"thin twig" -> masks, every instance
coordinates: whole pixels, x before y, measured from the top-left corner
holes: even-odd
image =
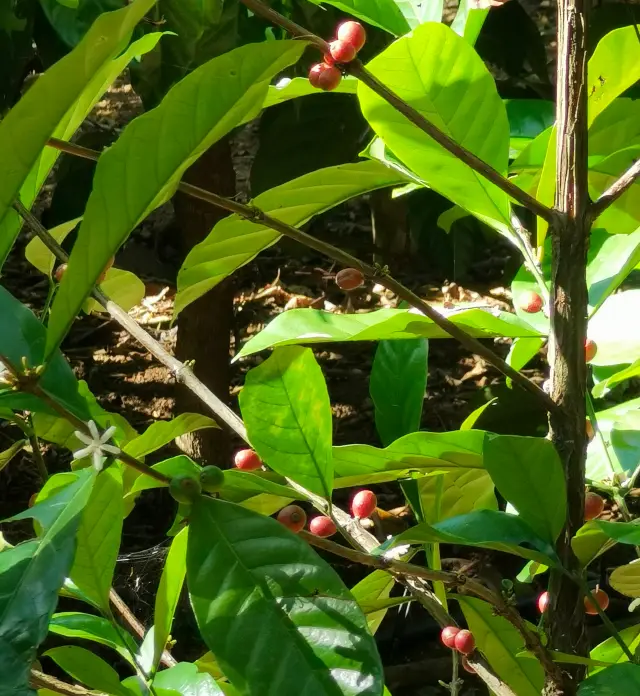
[[[444,133],[439,128],[373,76],[358,59],[342,66],[347,72],[357,78],[450,153],[490,181],[520,204],[548,222],[552,222],[554,218],[554,211],[520,188],[488,164]],[[284,29],[293,36],[309,41],[324,54],[329,54],[329,46],[326,41],[288,19],[268,6],[260,0],[241,0],[250,10]]]
[[[36,689],[46,689],[65,696],[107,696],[106,694],[96,691],[87,689],[78,685],[72,685],[44,673],[38,670],[32,669],[30,673],[30,685]]]
[[[34,460],[43,484],[48,480],[49,474],[41,452],[39,440],[33,429],[32,429],[29,435],[29,441],[32,451]]]
[[[601,214],[627,191],[640,176],[640,160],[637,160],[627,171],[604,192],[603,192],[591,206],[589,212],[590,218],[593,223]]]

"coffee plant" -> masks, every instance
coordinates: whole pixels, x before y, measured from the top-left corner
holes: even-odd
[[[30,539],[0,546],[0,694],[235,695],[378,696],[389,694],[374,634],[392,607],[414,601],[428,613],[451,657],[451,679],[441,686],[455,696],[473,682],[500,696],[640,694],[640,621],[621,626],[606,614],[611,594],[634,610],[640,597],[640,530],[631,504],[640,474],[640,400],[603,403],[607,395],[623,393],[640,374],[639,295],[631,276],[640,263],[640,104],[633,89],[640,78],[640,33],[629,18],[589,43],[589,0],[558,0],[555,80],[555,105],[544,99],[502,99],[490,69],[474,46],[485,23],[517,2],[461,0],[452,23],[445,23],[442,0],[325,0],[347,16],[323,37],[293,20],[322,14],[313,1],[300,13],[288,2],[217,0],[210,2],[41,0],[39,6],[11,0],[0,9],[6,65],[19,65],[2,84],[0,135],[0,267],[22,234],[30,238],[25,257],[50,280],[47,304],[36,313],[0,286],[0,418],[22,435],[0,456],[2,468],[27,447],[42,480],[28,508],[2,522],[30,521]],[[117,252],[138,225],[177,192],[230,212],[190,251],[179,273],[174,317],[285,236],[337,262],[337,286],[348,293],[372,281],[394,294],[398,307],[348,314],[301,307],[282,313],[244,344],[235,359],[262,354],[239,393],[240,418],[126,313],[143,295],[141,280],[113,265]],[[346,201],[384,189],[400,197],[431,189],[449,201],[448,222],[472,217],[504,237],[520,253],[521,267],[511,285],[514,312],[470,305],[451,310],[429,304],[393,276],[393,267],[368,263],[304,230],[306,223]],[[357,161],[312,170],[261,192],[248,205],[185,182],[184,174],[212,145],[275,106],[320,96],[330,107],[338,92],[368,123],[369,139]],[[105,312],[201,399],[212,417],[186,413],[137,433],[121,414],[106,411],[71,368],[60,347],[81,312]],[[428,342],[451,337],[505,376],[510,390],[523,390],[548,413],[549,433],[533,438],[476,429],[484,406],[451,433],[419,430],[427,377]],[[167,487],[176,511],[150,625],[143,627],[111,587],[125,520],[146,490]],[[369,385],[381,444],[333,445],[331,405],[323,373],[309,345],[378,341]],[[102,152],[72,140],[97,102],[128,65],[143,90],[149,56],[168,55],[153,107],[133,119]],[[82,215],[48,230],[32,210],[61,153],[98,162]],[[226,428],[246,443],[228,470],[181,455],[150,465],[144,460],[180,435],[216,426]],[[518,559],[521,571],[500,584],[441,566],[442,545],[494,550]],[[381,542],[366,522],[380,514],[372,485],[397,483],[417,523]],[[201,658],[184,662],[171,625],[184,587],[200,634]],[[27,86],[21,79],[30,56],[34,21],[49,37],[51,65]],[[42,442],[74,453],[70,470],[49,476],[42,454]],[[516,590],[528,584],[548,588],[536,599],[539,621],[523,618]],[[328,562],[337,556],[368,569],[363,581],[350,588]],[[550,373],[543,388],[521,373],[546,344]],[[586,616],[596,615],[606,631],[605,640],[593,641]],[[332,501],[341,489],[353,490],[349,513]],[[506,361],[489,348],[494,338],[511,342]],[[216,40],[215,56],[203,59],[207,36]],[[243,40],[229,39],[233,22],[244,26]],[[599,519],[606,505],[617,511],[612,522]],[[48,649],[48,634],[66,639]]]

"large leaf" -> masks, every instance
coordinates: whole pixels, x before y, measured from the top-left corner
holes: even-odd
[[[38,236],[34,236],[25,248],[25,258],[36,268],[43,274],[50,276],[56,263],[56,257]],[[49,233],[55,241],[61,244],[68,235],[73,231],[80,221],[81,218],[76,218],[48,230]],[[24,203],[24,195],[20,198]]]
[[[426,2],[423,0],[395,0],[396,4],[400,9],[411,29],[414,29],[421,24],[428,21],[435,22],[441,22],[443,13],[444,0],[430,0]]]
[[[159,672],[153,680],[153,686],[160,689],[171,690],[181,696],[222,696],[223,692],[214,679],[208,674],[200,672],[198,668],[195,664],[187,663],[180,663],[169,669]]]
[[[551,542],[555,542],[565,523],[566,517],[566,488],[564,472],[558,454],[550,441],[540,438],[509,436],[494,436],[488,435],[484,450],[484,465],[502,496],[513,505],[520,515],[539,536]]]
[[[397,36],[407,33],[411,28],[397,4],[394,0],[309,0],[316,4],[329,4],[364,21],[377,26]]]
[[[475,510],[486,509],[496,510],[498,506],[494,491],[494,484],[486,470],[462,469],[451,471],[437,475],[423,477],[415,481],[418,492],[420,504],[419,519],[430,524],[434,524],[442,520],[469,513]]]
[[[154,618],[154,652],[152,666],[152,672],[156,670],[160,662],[161,657],[169,638],[174,616],[183,586],[186,573],[186,560],[188,528],[183,528],[174,538],[168,553],[166,559],[155,601]]]
[[[605,662],[623,663],[628,662],[628,657],[622,650],[617,640],[612,636],[591,650],[590,657],[594,660]],[[628,647],[632,654],[636,653],[640,644],[640,623],[618,631],[620,636]]]
[[[306,44],[302,42],[280,41],[246,45],[212,60],[190,74],[171,89],[158,107],[134,120],[114,145],[102,155],[96,169],[93,188],[67,269],[53,304],[47,340],[48,354],[58,346],[104,267],[137,224],[153,210],[172,196],[184,172],[204,152],[248,116],[259,112],[271,80],[276,74],[299,58]],[[123,205],[113,206],[113,200],[126,201]]]
[[[618,592],[628,597],[636,598],[640,598],[640,566],[636,563],[630,563],[614,569],[609,578],[609,584]]]
[[[389,598],[390,593],[395,584],[395,580],[393,576],[386,572],[381,570],[375,570],[354,586],[351,590],[353,596],[361,607],[366,604],[371,604],[376,601]],[[367,614],[367,620],[369,631],[374,635],[381,624],[387,612],[385,608]]]
[[[109,593],[120,544],[123,516],[123,501],[122,473],[118,465],[112,465],[99,474],[88,503],[83,513],[77,536],[77,548],[74,564],[69,577],[85,596],[104,612],[109,610]]]
[[[385,446],[397,439],[419,429],[427,380],[428,343],[424,338],[404,341],[383,341],[379,343],[373,363],[369,388],[375,411],[376,428],[382,442]]]
[[[632,694],[640,692],[640,666],[635,664],[625,663],[603,669],[580,684],[578,691],[578,696],[616,696],[619,694]]]
[[[18,515],[14,519],[26,519],[34,516],[45,529],[38,541],[30,541],[2,551],[0,555],[0,673],[2,677],[0,693],[4,695],[31,693],[28,686],[30,668],[36,657],[37,648],[47,636],[49,621],[57,603],[58,592],[66,577],[73,561],[76,533],[82,512],[91,492],[95,477],[94,470],[83,470],[72,482],[46,501]]]
[[[610,479],[614,473],[626,473],[628,478],[640,463],[640,403],[639,399],[635,399],[596,413],[599,433],[602,437],[596,437],[589,443],[587,453],[586,473],[588,478],[598,481]]]
[[[640,138],[640,100],[635,100],[624,98],[617,98],[606,109],[597,116],[589,130],[589,156],[605,156],[638,142]]]
[[[640,225],[640,205],[638,201],[638,195],[640,191],[640,185],[636,179],[630,188],[612,205],[607,208],[603,214],[599,216],[595,224],[613,234],[629,234],[636,231]],[[595,199],[617,181],[620,175],[634,164],[640,157],[640,143],[613,153],[592,165],[589,172],[589,188],[591,197]]]
[[[315,216],[353,197],[381,188],[406,183],[406,178],[376,162],[369,161],[325,168],[300,177],[261,194],[252,202],[256,207],[284,222],[293,226],[300,226]],[[277,242],[281,235],[266,226],[232,215],[219,222],[205,240],[194,247],[185,260],[178,277],[178,290],[175,309],[176,314],[237,269],[250,261],[261,251]]]
[[[250,442],[260,456],[273,470],[292,479],[312,492],[330,499],[333,480],[331,448],[332,438],[332,416],[328,393],[323,376],[310,348],[287,347],[276,350],[265,362],[248,372],[239,401]]]
[[[350,593],[334,571],[302,540],[277,522],[229,503],[202,498],[193,507],[190,519],[187,571],[191,601],[201,634],[231,682],[243,693],[318,696],[379,696],[383,688],[382,665],[364,616]]]
[[[493,510],[479,510],[468,514],[448,519],[432,525],[421,523],[395,537],[391,541],[383,543],[382,549],[403,544],[417,544],[434,542],[484,547],[502,551],[540,562],[550,566],[557,566],[559,562],[553,546],[547,541],[539,537],[520,517]]]
[[[412,34],[395,42],[366,66],[378,79],[452,138],[503,174],[507,173],[509,150],[509,125],[505,108],[491,75],[478,55],[468,43],[447,26],[430,22],[417,27]],[[431,187],[502,233],[509,236],[510,222],[510,203],[506,194],[441,147],[368,87],[361,83],[358,88],[358,95],[365,116],[375,131],[398,158]]]
[[[504,618],[497,615],[491,605],[481,600],[463,595],[456,595],[470,630],[474,637],[477,646],[498,676],[519,696],[540,696],[544,682],[544,673],[540,664],[535,660],[516,657],[524,648],[522,637],[515,627]]]
[[[637,360],[640,355],[640,327],[637,322],[629,321],[630,317],[637,316],[640,311],[640,290],[629,290],[611,296],[604,302],[597,313],[589,321],[588,332],[589,338],[595,341],[597,345],[597,353],[592,361],[593,365],[603,366],[612,365],[629,364]]]
[[[259,333],[245,344],[236,359],[276,346],[354,341],[377,341],[386,339],[449,338],[447,334],[430,319],[415,311],[402,309],[384,309],[362,314],[338,314],[312,309],[294,309],[280,314]],[[449,314],[449,320],[476,338],[515,337],[535,337],[540,333],[512,314],[501,312],[492,313],[479,309],[468,309]]]
[[[32,169],[36,165],[49,138],[65,131],[74,117],[72,112],[78,99],[84,109],[80,122],[85,118],[87,104],[85,100],[91,84],[95,95],[96,87],[104,88],[110,63],[128,40],[135,26],[154,4],[156,0],[136,0],[127,7],[100,17],[77,47],[43,74],[0,123],[0,151],[3,161],[12,163],[0,170],[0,266],[4,263],[20,225],[17,214],[11,207]],[[53,165],[41,161],[39,168]],[[25,203],[30,205],[33,199],[28,197]],[[35,174],[34,184],[39,177]]]
[[[144,433],[129,442],[124,449],[127,453],[136,458],[140,459],[168,444],[177,438],[200,429],[218,427],[214,420],[204,415],[193,413],[184,413],[170,421],[157,421],[151,424]]]
[[[474,45],[489,13],[489,8],[485,7],[481,7],[481,3],[476,0],[460,0],[458,10],[451,26],[454,31],[465,39],[470,45]]]
[[[615,30],[606,35],[598,44],[588,64],[588,97],[589,123],[592,124],[595,118],[609,106],[615,99],[640,79],[640,45],[635,26],[627,26]]]
[[[51,659],[74,679],[93,689],[117,696],[131,696],[127,689],[121,685],[118,673],[104,660],[85,648],[74,646],[61,646],[47,651],[43,654]]]

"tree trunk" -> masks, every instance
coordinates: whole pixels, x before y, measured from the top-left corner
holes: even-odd
[[[558,542],[558,552],[565,568],[576,574],[581,571],[571,548],[571,539],[584,522],[584,498],[586,446],[586,379],[585,346],[587,306],[586,261],[590,227],[588,220],[587,150],[587,75],[586,32],[589,0],[558,0],[558,56],[556,117],[557,137],[557,177],[555,206],[559,217],[550,230],[552,237],[552,274],[551,329],[549,357],[551,369],[551,396],[561,409],[550,416],[551,436],[563,462],[567,486],[568,515],[565,527]],[[559,651],[588,655],[582,594],[578,584],[555,572],[552,576],[552,605],[548,611],[550,647]],[[574,694],[584,668],[577,668],[568,673],[563,690],[554,684],[546,684],[545,695]]]
[[[183,310],[179,316],[176,352],[177,359],[194,361],[193,372],[226,404],[229,392],[229,362],[230,338],[233,321],[233,304],[234,288],[232,279],[227,279]],[[231,198],[237,192],[229,139],[225,138],[206,151],[186,174],[184,181]],[[226,211],[178,192],[173,201],[184,255],[205,238],[217,222],[227,215]],[[228,467],[231,440],[224,429],[205,429],[179,438],[179,445],[184,452],[199,462]],[[210,415],[196,396],[183,385],[178,385],[176,404],[178,413],[197,412]]]

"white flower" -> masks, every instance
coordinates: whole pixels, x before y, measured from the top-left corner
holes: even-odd
[[[104,461],[109,454],[116,456],[120,454],[121,450],[116,446],[107,444],[117,429],[115,426],[111,426],[101,434],[93,420],[90,420],[87,425],[90,433],[90,436],[80,431],[75,431],[75,435],[86,447],[76,451],[72,457],[76,460],[89,456],[93,458],[93,467],[99,472],[102,470]]]
[[[410,545],[401,545],[385,551],[382,555],[386,560],[392,560],[390,561],[398,560],[408,552],[410,548]],[[391,540],[391,534],[386,538]]]

